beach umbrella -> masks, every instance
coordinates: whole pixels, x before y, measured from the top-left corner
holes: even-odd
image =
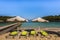
[[[22,31],[21,35],[27,35],[27,31]]]
[[[10,18],[5,21],[10,21],[13,22],[15,21],[26,22],[24,21],[28,22],[28,20],[19,16],[15,16],[17,17]]]
[[[49,22],[49,21],[39,17],[37,18],[32,20],[32,21],[43,22]]]
[[[42,30],[40,31],[42,35],[47,36],[49,34],[43,30]]]
[[[18,32],[16,31],[14,31],[9,34],[13,36],[18,34]]]

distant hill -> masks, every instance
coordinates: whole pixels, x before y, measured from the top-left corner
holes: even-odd
[[[51,15],[49,16],[45,16],[41,18],[51,21],[49,22],[60,22],[60,15],[53,15],[55,16]]]

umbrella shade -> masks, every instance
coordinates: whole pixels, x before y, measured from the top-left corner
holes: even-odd
[[[43,30],[41,30],[41,34],[45,36],[47,36],[49,34]]]
[[[25,31],[29,32],[34,31],[34,29],[26,29]]]
[[[18,32],[16,31],[14,31],[9,34],[13,36],[18,34]]]
[[[53,31],[49,31],[45,30],[48,34],[55,34],[59,36],[60,38],[60,33],[58,32]]]
[[[22,31],[21,35],[27,35],[27,31]]]
[[[31,33],[32,35],[36,34],[36,31],[31,31]]]

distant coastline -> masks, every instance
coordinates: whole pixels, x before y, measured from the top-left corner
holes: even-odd
[[[50,22],[60,22],[60,15],[53,15],[55,16],[51,15],[49,16],[44,16],[40,18],[42,18],[49,21]],[[6,20],[10,18],[16,17],[14,16],[0,16],[0,22],[8,22]]]

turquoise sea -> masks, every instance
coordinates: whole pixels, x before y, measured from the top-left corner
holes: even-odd
[[[49,23],[45,22],[44,23],[38,22],[25,22],[20,26],[23,28],[32,28],[30,27],[35,28],[41,27],[42,28],[48,27],[47,28],[53,27],[54,29],[55,27],[60,28],[60,22],[47,22]]]
[[[42,27],[43,28],[47,27],[47,28],[51,27],[56,28],[54,27],[60,28],[60,22],[47,22],[49,23],[45,22],[44,23],[38,22],[26,22],[22,23],[23,24],[19,27],[26,28],[32,28],[30,27],[35,28]],[[0,23],[0,27],[3,26],[8,25],[13,23]]]

